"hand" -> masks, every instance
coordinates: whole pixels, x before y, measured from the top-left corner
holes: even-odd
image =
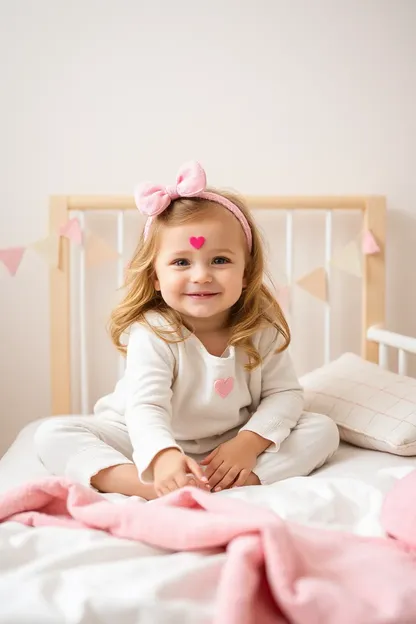
[[[247,442],[247,438],[243,437],[239,434],[234,438],[220,445],[209,454],[200,464],[206,466],[205,475],[208,479],[209,486],[216,491],[229,488],[230,486],[237,487],[244,485],[250,476],[252,471],[256,464],[257,458],[256,448]]]
[[[156,493],[159,497],[187,485],[199,485],[209,490],[208,480],[204,475],[201,468],[195,460],[183,454],[177,448],[169,448],[158,454],[153,462],[154,482],[154,486]]]

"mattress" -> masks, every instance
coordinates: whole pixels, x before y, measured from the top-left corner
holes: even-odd
[[[98,531],[50,527],[28,528],[12,522],[0,524],[0,624],[65,624],[122,623],[208,624],[213,616],[216,581],[225,557],[225,553],[173,553],[110,536]],[[356,534],[377,536],[383,534],[379,519],[383,497],[396,481],[416,468],[416,458],[400,457],[341,444],[339,450],[329,463],[309,477],[294,478],[272,485],[227,491],[214,495],[238,498],[267,507],[286,519],[332,530],[347,530]],[[24,428],[0,463],[0,493],[37,477],[45,476],[46,471],[36,458],[33,447],[33,435],[40,420]]]

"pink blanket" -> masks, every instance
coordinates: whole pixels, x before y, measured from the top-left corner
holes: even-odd
[[[32,526],[51,525],[100,529],[114,535],[177,551],[225,548],[227,557],[218,581],[217,604],[215,624],[353,624],[407,624],[416,622],[416,558],[410,546],[416,543],[416,472],[403,479],[386,499],[383,517],[384,527],[393,538],[379,539],[361,538],[351,534],[313,529],[284,521],[268,510],[238,501],[215,496],[193,488],[187,488],[148,504],[131,501],[114,504],[90,489],[53,477],[14,490],[0,497],[0,521],[12,520]]]

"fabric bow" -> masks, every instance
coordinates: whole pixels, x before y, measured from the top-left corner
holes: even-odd
[[[165,186],[146,183],[139,185],[136,189],[134,195],[136,205],[140,212],[150,217],[156,216],[162,213],[170,204],[175,199],[179,197],[191,197],[197,195],[205,190],[206,184],[206,175],[204,170],[198,162],[192,161],[181,166],[177,175],[176,184],[172,186]]]

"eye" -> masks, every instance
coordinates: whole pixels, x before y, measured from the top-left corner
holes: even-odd
[[[183,258],[181,258],[174,260],[172,263],[172,265],[180,267],[184,267],[189,265],[189,261],[188,260]]]
[[[213,260],[213,264],[220,265],[226,264],[230,262],[230,261],[228,258],[224,257],[215,257]]]

